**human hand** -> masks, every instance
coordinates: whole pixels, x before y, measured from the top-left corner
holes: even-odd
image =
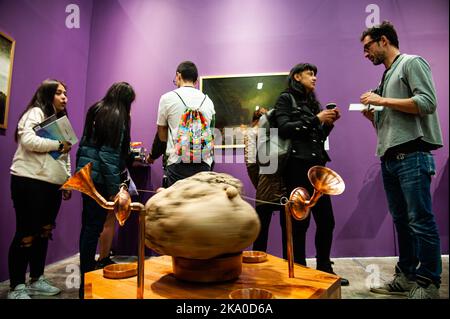
[[[319,121],[323,124],[331,125],[336,119],[336,114],[334,109],[328,110],[330,109],[327,109],[323,110],[316,115],[319,119]]]
[[[374,121],[374,112],[375,112],[373,108],[369,108],[371,109],[365,109],[360,112],[363,114],[364,118],[365,117],[372,122]]]
[[[146,162],[149,164],[153,164],[154,162],[154,160],[151,156],[151,154],[149,154],[146,159]]]
[[[61,151],[60,149],[60,153],[67,153],[71,150],[72,144],[70,142],[66,141],[62,141],[63,147]]]
[[[360,102],[365,105],[382,105],[382,100],[383,98],[379,95],[375,93],[371,92],[367,92],[363,94],[362,94],[360,98]]]
[[[62,199],[64,200],[68,200],[70,199],[72,195],[72,191],[70,190],[63,190],[62,193]]]
[[[335,113],[335,117],[334,121],[338,120],[338,118],[339,120],[341,116],[340,109],[337,107],[336,106],[333,110]]]

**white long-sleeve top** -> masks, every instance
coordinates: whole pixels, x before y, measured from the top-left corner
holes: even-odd
[[[68,153],[61,155],[58,159],[54,159],[48,152],[58,150],[59,146],[59,141],[38,137],[32,128],[46,119],[43,111],[37,107],[33,107],[23,115],[18,124],[18,147],[13,158],[12,165],[10,169],[11,174],[18,176],[40,180],[54,184],[61,185],[70,177],[71,169],[70,157]]]

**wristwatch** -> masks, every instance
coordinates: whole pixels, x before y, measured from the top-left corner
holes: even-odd
[[[60,141],[59,140],[60,145],[59,143],[58,151],[61,152],[62,152],[63,148],[64,148],[64,144]]]

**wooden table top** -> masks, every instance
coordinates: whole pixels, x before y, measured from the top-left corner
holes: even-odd
[[[144,290],[144,299],[227,299],[230,292],[237,289],[248,288],[260,288],[268,290],[273,293],[276,299],[294,299],[341,298],[340,280],[338,276],[333,275],[295,264],[294,272],[295,278],[288,278],[288,264],[286,260],[268,254],[266,262],[258,263],[242,263],[242,272],[238,279],[233,281],[216,283],[195,283],[182,281],[175,278],[172,269],[172,257],[168,256],[151,257],[145,261]],[[137,294],[137,276],[121,279],[108,279],[103,277],[103,271],[99,269],[85,274],[85,298],[102,299],[135,299]]]

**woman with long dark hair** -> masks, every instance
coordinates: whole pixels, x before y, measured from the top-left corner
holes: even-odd
[[[119,82],[113,84],[108,90],[104,98],[92,105],[87,112],[83,135],[77,154],[77,171],[89,163],[92,163],[92,178],[96,188],[102,196],[108,200],[112,200],[119,190],[120,185],[126,178],[125,169],[132,161],[130,149],[130,115],[131,105],[135,98],[135,93],[132,87],[127,82]],[[82,227],[80,237],[80,270],[82,278],[82,284],[80,288],[80,297],[83,298],[84,274],[95,269],[96,262],[95,257],[97,244],[107,216],[107,211],[101,207],[92,199],[88,196],[83,194]]]
[[[25,110],[20,117],[15,133],[15,139],[18,144],[11,166],[11,193],[16,215],[16,231],[9,250],[8,261],[11,291],[7,294],[8,299],[30,299],[30,295],[42,295],[49,296],[59,294],[61,290],[53,285],[43,276],[49,239],[52,239],[52,232],[62,199],[67,200],[71,197],[71,192],[58,190],[70,176],[71,172],[69,152],[71,148],[70,142],[53,140],[41,137],[36,134],[33,128],[52,115],[61,116],[66,114],[67,96],[66,85],[57,80],[45,80],[40,85]],[[27,266],[30,267],[30,283],[25,284]],[[48,152],[58,151],[62,154],[56,160]]]
[[[281,94],[276,103],[276,118],[280,137],[292,139],[292,147],[283,173],[288,195],[298,186],[305,187],[312,196],[314,190],[307,176],[308,170],[315,165],[324,166],[330,159],[324,148],[324,143],[333,128],[333,123],[340,117],[339,108],[322,110],[314,92],[317,78],[317,66],[307,63],[300,63],[293,67],[288,78],[288,88]],[[310,223],[310,218],[312,214],[316,223],[316,231],[315,240],[317,269],[323,271],[334,274],[330,257],[333,235],[333,231],[335,223],[331,201],[329,195],[322,195],[316,205],[311,209],[311,214],[305,219],[301,221],[292,219],[294,261],[299,264],[306,265],[306,233]],[[283,255],[286,259],[286,242],[285,215],[281,213],[281,223],[283,235]],[[341,285],[349,285],[348,280],[341,278]],[[292,96],[295,100],[297,106],[293,106]]]

